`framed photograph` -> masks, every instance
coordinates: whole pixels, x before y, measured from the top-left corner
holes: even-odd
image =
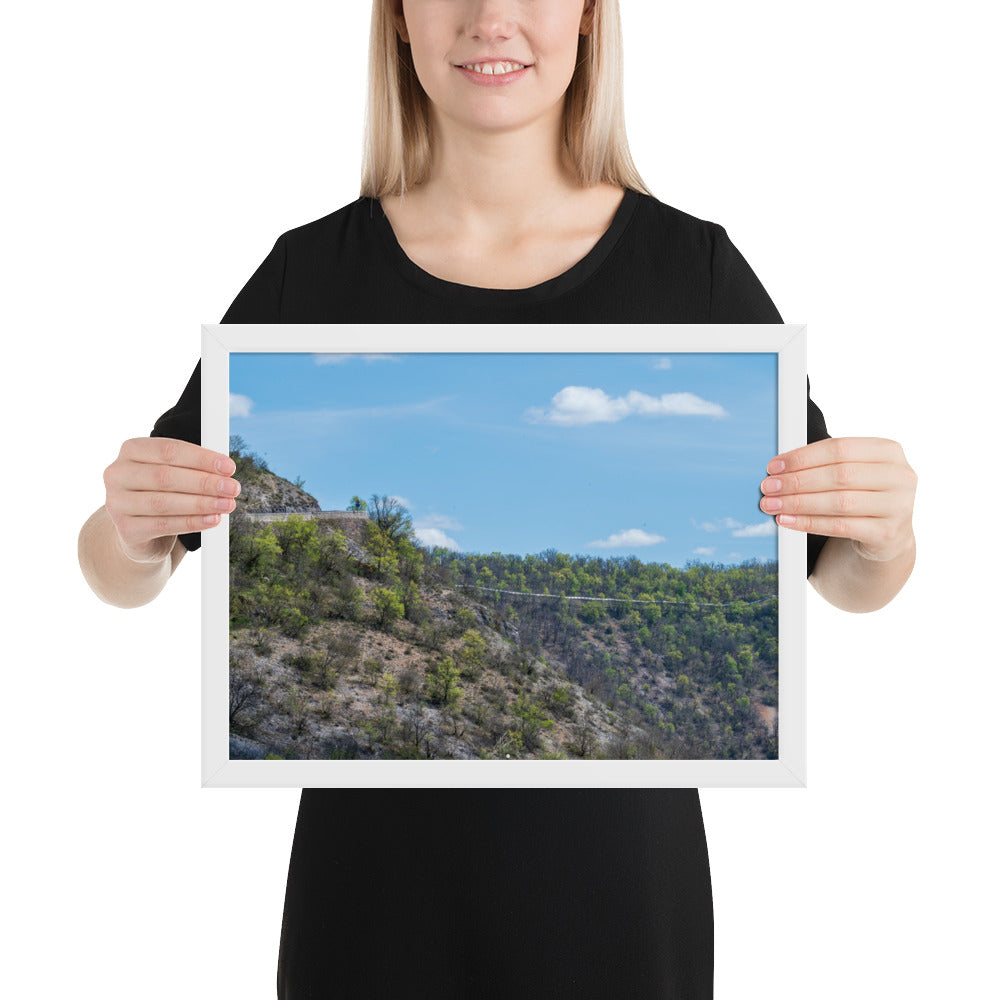
[[[793,325],[401,325],[214,325],[202,327],[202,443],[234,457],[242,491],[228,524],[203,533],[203,784],[207,786],[791,786],[805,784],[805,535],[782,529],[758,507],[766,464],[774,455],[806,443],[805,328]]]

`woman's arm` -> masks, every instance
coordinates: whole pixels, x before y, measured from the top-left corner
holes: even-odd
[[[849,538],[830,538],[823,547],[815,568],[809,579],[819,594],[830,603],[845,611],[860,613],[878,610],[890,602],[902,588],[909,577],[915,562],[916,544],[911,534],[911,543],[903,553],[889,561],[874,561],[861,556]]]
[[[917,477],[897,442],[876,438],[828,438],[778,456],[767,465],[768,477],[761,483],[761,510],[775,516],[780,527],[828,536],[810,579],[818,593],[836,607],[852,612],[871,612],[888,604],[902,588],[913,569],[916,549],[912,516]]]
[[[83,524],[78,541],[78,553],[81,569],[88,584],[97,596],[106,603],[123,608],[139,607],[152,601],[161,591],[186,551],[176,536],[163,537],[160,551],[143,559],[135,559],[126,554],[117,530],[106,508],[102,506]]]

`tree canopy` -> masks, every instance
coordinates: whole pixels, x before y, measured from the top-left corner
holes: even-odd
[[[413,530],[411,518],[406,508],[401,504],[397,498],[383,495],[372,494],[368,503],[368,511],[373,521],[392,542],[396,542],[411,535]]]

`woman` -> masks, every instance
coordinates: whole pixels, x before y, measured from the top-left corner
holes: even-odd
[[[781,322],[775,307],[723,229],[663,205],[647,192],[629,156],[623,128],[619,24],[616,0],[374,0],[371,39],[369,113],[362,197],[331,215],[282,235],[225,315],[223,322]],[[278,969],[279,997],[385,996],[484,997],[527,993],[550,997],[711,997],[713,957],[711,885],[696,789],[306,789],[302,796],[289,873]],[[829,439],[819,410],[810,405],[809,445],[771,461],[760,507],[793,530],[810,530],[809,576],[824,598],[851,611],[872,610],[891,600],[910,574],[915,548],[910,517],[915,479],[897,444],[876,439]],[[111,603],[132,607],[154,599],[181,560],[236,502],[233,462],[200,446],[198,367],[177,404],[157,421],[151,438],[128,441],[105,474],[107,501],[80,532],[81,566],[94,591]]]

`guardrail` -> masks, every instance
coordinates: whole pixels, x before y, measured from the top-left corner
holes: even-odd
[[[255,522],[268,523],[283,520],[295,515],[308,519],[327,520],[362,521],[371,520],[367,511],[337,511],[295,510],[280,512],[243,512],[243,516]]]

